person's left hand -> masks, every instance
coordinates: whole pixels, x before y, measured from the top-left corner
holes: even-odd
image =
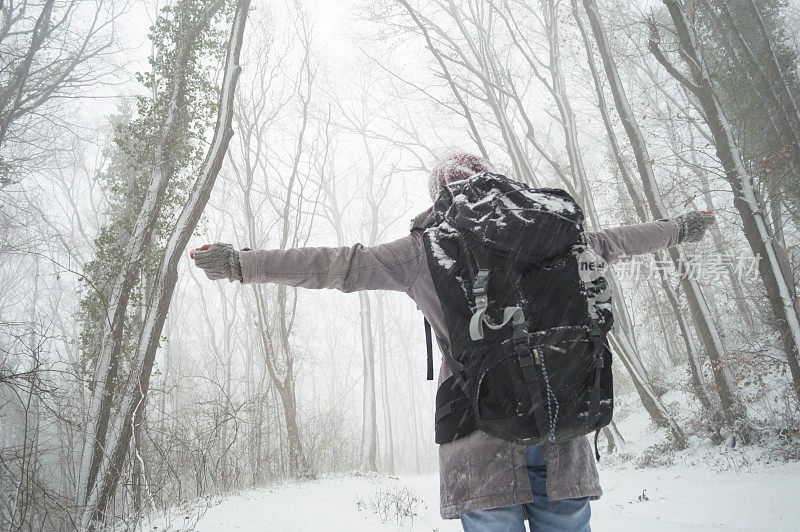
[[[678,216],[673,220],[679,225],[679,230],[678,243],[691,242],[696,242],[702,239],[707,228],[714,224],[715,219],[714,214],[710,211],[692,211]]]
[[[189,256],[194,260],[196,265],[202,269],[208,278],[212,280],[227,279],[232,282],[236,280],[243,281],[241,266],[239,259],[239,252],[234,250],[231,244],[215,243],[211,245],[207,244],[190,251]]]

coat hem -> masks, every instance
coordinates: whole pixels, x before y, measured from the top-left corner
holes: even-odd
[[[514,492],[489,495],[447,505],[441,507],[440,514],[442,519],[457,519],[465,513],[473,511],[484,510],[528,503],[533,501],[532,491],[528,490],[515,490]],[[548,500],[555,500],[588,497],[592,500],[598,500],[603,494],[601,487],[595,484],[569,486],[568,488],[557,489],[553,495],[548,494]]]
[[[457,519],[463,514],[473,511],[489,509],[528,503],[533,501],[533,496],[530,488],[489,495],[468,499],[468,500],[441,506],[440,513],[442,519]]]
[[[589,496],[591,500],[598,500],[603,494],[601,487],[597,484],[581,484],[560,488],[562,487],[556,488],[552,490],[548,490],[548,500],[554,500],[580,498]]]

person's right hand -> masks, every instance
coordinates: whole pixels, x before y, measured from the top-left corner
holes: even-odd
[[[678,244],[686,242],[696,242],[702,239],[707,228],[714,224],[715,219],[714,214],[710,211],[694,211],[682,214],[674,218],[674,220],[679,228]]]
[[[232,282],[236,280],[243,281],[241,266],[239,260],[239,252],[234,250],[232,245],[219,243],[210,244],[206,244],[194,250],[190,251],[190,257],[194,260],[196,265],[202,269],[208,278],[212,280],[227,279]]]

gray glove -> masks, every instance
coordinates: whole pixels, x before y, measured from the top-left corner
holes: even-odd
[[[705,230],[713,224],[715,220],[714,214],[710,211],[694,211],[682,214],[674,218],[674,222],[678,225],[679,229],[678,244],[686,242],[696,242],[702,239]]]
[[[233,249],[233,246],[229,244],[215,243],[209,246],[204,246],[193,251],[190,255],[195,261],[196,266],[201,268],[209,279],[215,280],[228,278],[231,283],[236,280],[243,281],[241,266],[239,259],[239,252]]]

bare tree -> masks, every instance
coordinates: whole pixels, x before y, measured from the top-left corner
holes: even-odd
[[[665,0],[678,37],[682,60],[689,72],[688,76],[684,75],[665,55],[661,49],[658,31],[655,22],[651,22],[651,34],[650,49],[656,58],[675,79],[696,97],[703,109],[706,122],[713,136],[717,155],[725,170],[725,176],[734,194],[734,204],[742,220],[744,233],[753,254],[759,258],[759,271],[782,338],[796,393],[800,398],[800,361],[798,347],[800,343],[800,326],[792,289],[787,281],[788,274],[781,265],[787,261],[781,260],[783,250],[775,241],[763,214],[764,210],[752,175],[746,168],[732,130],[718,99],[700,48],[692,23],[681,4],[673,0]]]
[[[245,225],[244,235],[249,247],[256,248],[262,247],[270,231],[279,234],[274,247],[284,249],[301,245],[307,241],[311,233],[315,207],[314,192],[305,168],[309,163],[310,116],[315,84],[315,67],[313,63],[310,20],[300,6],[295,4],[298,50],[301,60],[296,72],[288,72],[283,62],[291,48],[277,49],[271,40],[265,40],[247,54],[253,65],[253,77],[238,102],[236,121],[241,140],[231,166],[242,195]],[[257,285],[253,289],[262,357],[270,382],[281,402],[288,455],[288,473],[293,479],[314,476],[312,464],[305,452],[299,417],[296,389],[298,353],[293,342],[293,332],[297,311],[297,289],[281,285],[273,289]],[[270,146],[277,131],[270,131],[273,121],[284,112],[299,112],[297,131],[291,138],[291,158],[283,160],[280,151]],[[261,205],[270,207],[274,219],[268,228],[259,228]],[[291,80],[288,87],[275,86],[285,75]],[[266,29],[265,21],[259,20],[257,28]],[[275,98],[267,98],[271,91],[275,94]]]
[[[79,478],[78,500],[80,507],[80,527],[87,529],[102,515],[114,493],[128,451],[134,425],[146,400],[152,366],[177,276],[177,264],[206,203],[233,133],[231,126],[233,97],[240,69],[238,60],[249,2],[241,0],[236,3],[236,13],[231,27],[221,91],[217,127],[198,178],[193,184],[186,203],[169,237],[145,315],[144,323],[131,364],[131,377],[117,395],[120,401],[117,413],[113,417],[109,402],[115,375],[115,359],[119,357],[124,321],[132,282],[152,232],[152,225],[158,213],[161,199],[172,175],[170,164],[172,144],[177,135],[172,129],[180,123],[174,115],[180,105],[185,90],[186,74],[181,72],[192,58],[193,40],[206,29],[209,22],[221,5],[209,2],[198,19],[187,18],[189,25],[180,31],[176,77],[171,84],[171,103],[164,126],[159,160],[152,180],[149,184],[143,207],[125,249],[128,262],[110,292],[108,322],[96,367],[87,434]]]
[[[115,37],[115,25],[118,18],[125,10],[125,6],[106,0],[82,1],[25,0],[4,2],[0,9],[0,115],[0,189],[11,181],[22,165],[45,162],[44,155],[52,152],[53,143],[42,142],[43,138],[56,139],[63,126],[52,127],[61,119],[67,119],[67,114],[63,108],[65,102],[86,96],[108,77],[114,67],[109,55],[116,50]]]
[[[652,214],[657,219],[666,218],[666,212],[645,141],[632,110],[607,43],[607,37],[596,4],[593,0],[584,0],[584,6],[601,55],[607,76],[617,109],[633,149],[645,196]],[[721,362],[725,351],[717,326],[709,311],[705,297],[695,279],[690,276],[682,276],[681,280],[700,338],[711,361],[723,412],[727,420],[732,423],[740,419],[744,414],[744,410],[735,393],[735,384],[731,371]],[[688,270],[683,251],[677,248],[670,248],[669,254],[677,270],[683,272]]]
[[[639,189],[632,178],[612,124],[599,74],[596,69],[593,51],[585,26],[578,10],[577,0],[571,0],[573,14],[584,42],[588,64],[597,96],[599,109],[606,132],[611,151],[622,181],[629,196],[639,221],[643,222],[647,221],[645,200],[641,196]],[[678,322],[687,352],[690,371],[694,388],[700,400],[708,409],[712,407],[705,388],[703,376],[698,350],[691,333],[689,323],[679,304],[678,298],[663,270],[659,269],[659,275],[661,287],[673,311],[672,315]],[[662,327],[662,332],[665,336],[665,342],[666,346],[672,346],[676,339],[669,337],[670,328]],[[655,255],[657,260],[661,259],[660,253]]]

